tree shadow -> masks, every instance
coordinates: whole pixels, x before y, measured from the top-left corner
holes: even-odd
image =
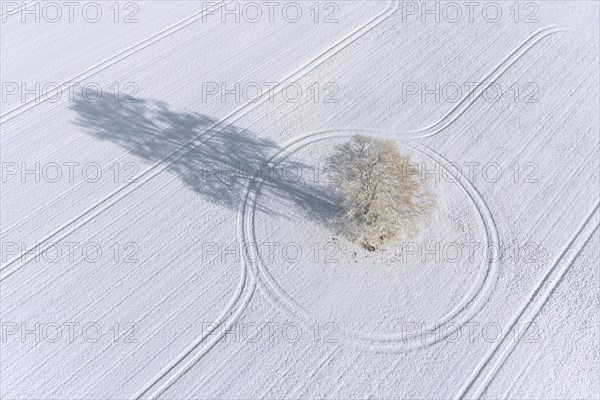
[[[114,142],[132,154],[153,164],[162,161],[166,163],[166,170],[175,175],[204,199],[232,210],[237,210],[249,186],[254,187],[259,180],[263,182],[261,195],[276,201],[262,201],[256,206],[260,211],[273,215],[287,215],[299,212],[303,218],[319,223],[332,230],[337,230],[336,222],[342,211],[334,194],[326,186],[308,177],[304,172],[313,171],[309,176],[314,177],[314,167],[288,157],[275,166],[269,160],[282,149],[271,140],[259,137],[248,130],[231,125],[218,125],[216,119],[200,114],[174,111],[164,102],[127,97],[117,102],[110,96],[102,96],[99,100],[92,102],[81,96],[75,99],[71,107],[77,114],[76,124],[84,128],[86,132],[99,139]],[[268,208],[268,204],[277,204],[276,209]]]

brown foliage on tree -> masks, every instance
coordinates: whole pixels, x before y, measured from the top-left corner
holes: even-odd
[[[340,222],[344,233],[349,239],[372,251],[387,241],[409,238],[416,232],[423,217],[427,215],[434,204],[432,195],[416,164],[411,162],[409,156],[400,153],[392,141],[375,139],[365,136],[354,136],[351,141],[336,147],[335,152],[327,158],[326,169],[340,196],[344,213]]]

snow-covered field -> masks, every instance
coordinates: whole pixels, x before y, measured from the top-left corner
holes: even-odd
[[[1,139],[0,398],[5,399],[223,399],[288,398],[549,399],[600,398],[600,287],[599,38],[600,4],[596,1],[399,2],[393,1],[128,1],[0,1]],[[334,147],[357,133],[390,139],[422,169],[437,199],[437,206],[416,237],[371,253],[349,242],[332,227],[331,187],[323,172],[323,162]]]

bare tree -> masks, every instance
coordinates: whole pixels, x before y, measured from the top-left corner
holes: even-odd
[[[404,239],[413,235],[418,228],[419,220],[426,215],[435,202],[416,164],[411,162],[409,155],[402,155],[391,140],[379,140],[364,136],[354,136],[351,141],[336,147],[335,152],[327,158],[326,169],[340,196],[344,212],[341,223],[344,234],[351,240],[360,244],[368,250],[375,250],[376,246],[393,239]]]

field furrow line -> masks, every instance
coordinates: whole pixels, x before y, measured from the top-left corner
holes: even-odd
[[[485,357],[455,397],[459,399],[472,398],[480,398],[485,391],[517,344],[519,340],[508,340],[511,332],[517,330],[516,338],[520,338],[527,329],[528,325],[535,319],[577,257],[600,225],[599,202],[594,208],[568,243],[562,250],[558,257],[512,318],[506,329],[503,329],[504,335]],[[489,365],[489,371],[475,387]]]
[[[240,282],[239,290],[226,309],[217,320],[214,328],[209,332],[198,337],[192,344],[133,396],[137,399],[144,398],[156,398],[169,388],[191,368],[213,347],[220,341],[227,328],[234,324],[250,302],[256,287],[256,282],[253,274],[247,274],[247,264]],[[390,1],[386,10],[371,19],[348,34],[312,60],[297,69],[287,76],[284,81],[303,76],[335,55],[391,16],[397,8],[398,3]],[[252,106],[248,105],[243,106],[223,119],[227,120],[236,115],[234,122],[268,100],[265,96]],[[247,206],[248,199],[251,194],[255,185],[251,182],[245,199],[241,205],[242,209]],[[240,234],[244,235],[244,220],[242,211],[238,220]],[[216,332],[215,338],[207,339]],[[215,128],[209,128],[210,132]]]
[[[136,53],[180,30],[185,27],[197,21],[205,15],[206,9],[202,10],[139,42],[125,49],[78,74],[68,79],[60,85],[60,88],[56,90],[56,94],[61,94],[68,90],[67,82],[82,81]],[[43,103],[50,98],[43,93],[0,115],[0,124],[5,123],[17,117],[23,113]],[[220,8],[231,1],[218,3]]]
[[[79,188],[86,184],[85,180],[82,180],[66,191],[55,197],[27,215],[22,219],[0,232],[0,236],[2,236],[27,222],[41,212],[47,209],[52,205],[64,198],[69,194],[74,192]],[[128,156],[129,152],[124,152],[99,169],[100,174],[104,173],[112,165],[124,159]],[[165,133],[161,130],[129,151],[134,153],[137,149],[141,148],[154,139],[160,138],[160,134]],[[242,81],[251,77],[253,73],[268,65],[270,62],[266,62],[254,70],[249,72],[239,80]],[[79,140],[85,135],[72,140],[60,147],[48,153],[42,157],[52,154],[72,144],[72,142]],[[237,53],[226,59],[225,62],[234,58]],[[302,41],[293,47],[301,46],[306,41]],[[79,147],[83,148],[86,144]]]
[[[284,89],[284,85],[280,85],[273,93],[265,92],[255,101],[244,104],[207,128],[207,130],[195,136],[191,140],[169,155],[146,169],[139,175],[137,181],[128,183],[118,188],[80,214],[47,235],[39,241],[39,245],[33,246],[24,251],[29,252],[36,248],[43,252],[49,247],[48,243],[52,238],[57,237],[52,243],[60,242],[70,234],[115,204],[159,174],[176,161],[185,155],[187,151],[194,148],[196,142],[199,138],[212,133],[210,137],[220,132],[215,128],[228,126],[268,101],[271,96],[279,93]],[[397,3],[390,1],[386,10],[374,17],[345,36],[315,57],[286,76],[281,82],[286,82],[300,78],[335,55],[339,52],[353,43],[376,26],[388,18],[397,9]],[[16,256],[3,265],[0,269],[0,282],[4,280],[17,270],[32,261],[26,261],[9,270],[9,268],[20,260],[22,256]]]

